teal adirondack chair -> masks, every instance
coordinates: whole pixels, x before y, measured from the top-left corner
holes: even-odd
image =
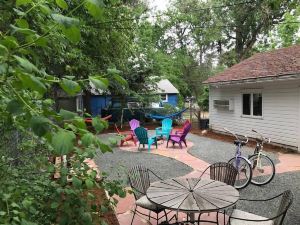
[[[172,119],[167,118],[163,120],[162,121],[162,127],[159,127],[154,130],[156,130],[156,134],[157,138],[159,136],[165,136],[167,141],[168,139],[172,129]]]
[[[139,149],[141,144],[142,144],[144,148],[146,143],[147,145],[148,143],[148,150],[150,153],[151,146],[154,142],[155,144],[157,149],[157,141],[156,137],[148,137],[148,134],[146,129],[142,127],[139,127],[135,129],[134,132],[139,142],[139,144],[138,149]]]

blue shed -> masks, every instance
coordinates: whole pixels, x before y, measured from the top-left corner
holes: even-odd
[[[179,92],[173,85],[169,80],[165,79],[161,80],[157,83],[157,88],[154,92],[158,95],[160,95],[162,103],[167,103],[174,106],[177,106],[178,102],[178,96]],[[104,93],[96,89],[91,85],[92,89],[90,90],[92,95],[90,101],[90,107],[92,116],[101,115],[101,111],[105,108],[112,104],[112,97],[110,93]]]

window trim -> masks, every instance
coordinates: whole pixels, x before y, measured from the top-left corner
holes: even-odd
[[[164,94],[160,94],[160,97],[163,95],[167,96],[166,97],[164,101],[161,97],[161,101],[165,103],[168,102],[168,94],[166,93]]]
[[[262,119],[263,119],[264,114],[263,111],[263,99],[262,100],[262,115],[260,116],[253,115],[253,94],[261,94],[263,98],[263,93],[261,90],[252,90],[250,91],[243,91],[241,94],[241,117],[245,118]],[[250,94],[250,115],[243,114],[243,95],[246,94]]]

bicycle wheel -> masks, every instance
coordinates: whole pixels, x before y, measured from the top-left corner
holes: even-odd
[[[248,162],[247,160],[242,157],[238,157],[237,159],[234,157],[227,162],[231,164],[238,170],[238,172],[234,186],[236,189],[240,189],[244,188],[250,183],[252,176],[252,171],[251,166]]]
[[[258,186],[267,184],[268,183],[274,178],[275,172],[275,167],[273,162],[268,156],[261,154],[255,154],[249,157],[249,161],[251,162],[252,168],[252,176],[251,183]]]

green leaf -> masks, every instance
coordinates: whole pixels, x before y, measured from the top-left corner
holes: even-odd
[[[118,83],[123,86],[128,86],[128,84],[126,80],[121,76],[117,74],[114,74],[113,77],[117,82]]]
[[[53,135],[52,140],[52,145],[54,149],[54,152],[59,155],[65,155],[72,151],[74,146],[75,135],[74,133],[70,131],[61,130],[59,131]]]
[[[52,202],[50,207],[53,209],[54,209],[58,208],[59,204],[57,202],[53,202],[53,204]]]
[[[103,9],[104,5],[105,6],[102,0],[87,0],[85,6],[85,7],[88,11],[90,15],[91,15],[97,19],[101,19],[103,15],[104,10]]]
[[[17,39],[15,37],[11,36],[5,36],[0,42],[3,45],[7,47],[5,48],[12,49],[13,49],[19,46],[17,42]]]
[[[32,35],[36,33],[36,31],[26,28],[20,28],[13,25],[10,25],[10,26],[13,30],[13,32],[16,32],[28,35]]]
[[[4,63],[1,63],[0,66],[0,74],[5,74],[7,72],[8,68],[8,64]]]
[[[85,147],[89,147],[94,141],[94,137],[95,138],[93,134],[89,133],[86,133],[86,135],[85,133],[81,139],[82,143]]]
[[[21,114],[23,112],[22,110],[22,106],[19,101],[18,101],[14,99],[15,100],[11,100],[8,104],[6,110],[12,114],[17,115],[17,114]]]
[[[0,211],[0,216],[2,216],[6,215],[6,212],[4,211]]]
[[[73,43],[76,43],[80,41],[81,37],[80,29],[78,27],[74,26],[68,28],[64,27],[62,29],[63,34],[67,37],[67,39]]]
[[[46,134],[50,129],[49,124],[50,123],[49,119],[45,118],[46,117],[37,116],[33,116],[30,121],[30,126],[35,134],[41,137],[42,136]]]
[[[62,89],[67,93],[70,95],[75,95],[81,91],[81,87],[80,86],[77,82],[63,78],[59,84]]]
[[[92,118],[92,124],[93,126],[97,132],[98,133],[102,131],[105,127],[101,119],[97,117],[93,117],[95,118]]]
[[[85,182],[87,188],[89,189],[93,188],[94,184],[92,180],[90,179],[86,179]]]
[[[59,113],[65,120],[69,120],[73,119],[78,115],[75,113],[67,110],[61,109]]]
[[[107,145],[103,143],[99,143],[99,146],[102,153],[111,152],[112,152],[112,149]]]
[[[69,17],[59,14],[53,14],[51,15],[54,20],[65,27],[65,28],[69,28],[75,25],[78,25],[79,24],[79,20],[75,18]]]
[[[82,185],[82,181],[76,177],[74,175],[72,178],[72,184],[77,188],[81,188]]]
[[[8,55],[9,53],[8,49],[4,46],[5,45],[0,44],[0,56],[4,57]]]
[[[39,73],[40,72],[37,67],[25,58],[22,58],[18,56],[14,55],[14,57],[17,61],[23,68],[29,72],[35,72]]]
[[[51,14],[52,10],[46,5],[44,4],[40,4],[39,6],[41,10],[41,12],[45,14],[46,15],[47,15]]]
[[[38,92],[42,95],[47,91],[47,89],[43,83],[36,77],[28,74],[17,74],[18,78],[20,79],[24,86]]]
[[[91,83],[95,86],[95,88],[103,90],[106,90],[108,87],[109,83],[108,79],[104,78],[101,77],[101,76],[95,75],[97,76],[90,76],[89,79]]]
[[[28,27],[29,29],[29,25],[28,22],[24,19],[17,19],[15,20],[17,25],[18,25],[18,27],[27,29]]]
[[[32,0],[16,0],[16,6],[18,7],[19,6],[28,4],[32,2]]]
[[[61,8],[65,10],[68,8],[68,4],[63,0],[56,0],[56,4]]]

